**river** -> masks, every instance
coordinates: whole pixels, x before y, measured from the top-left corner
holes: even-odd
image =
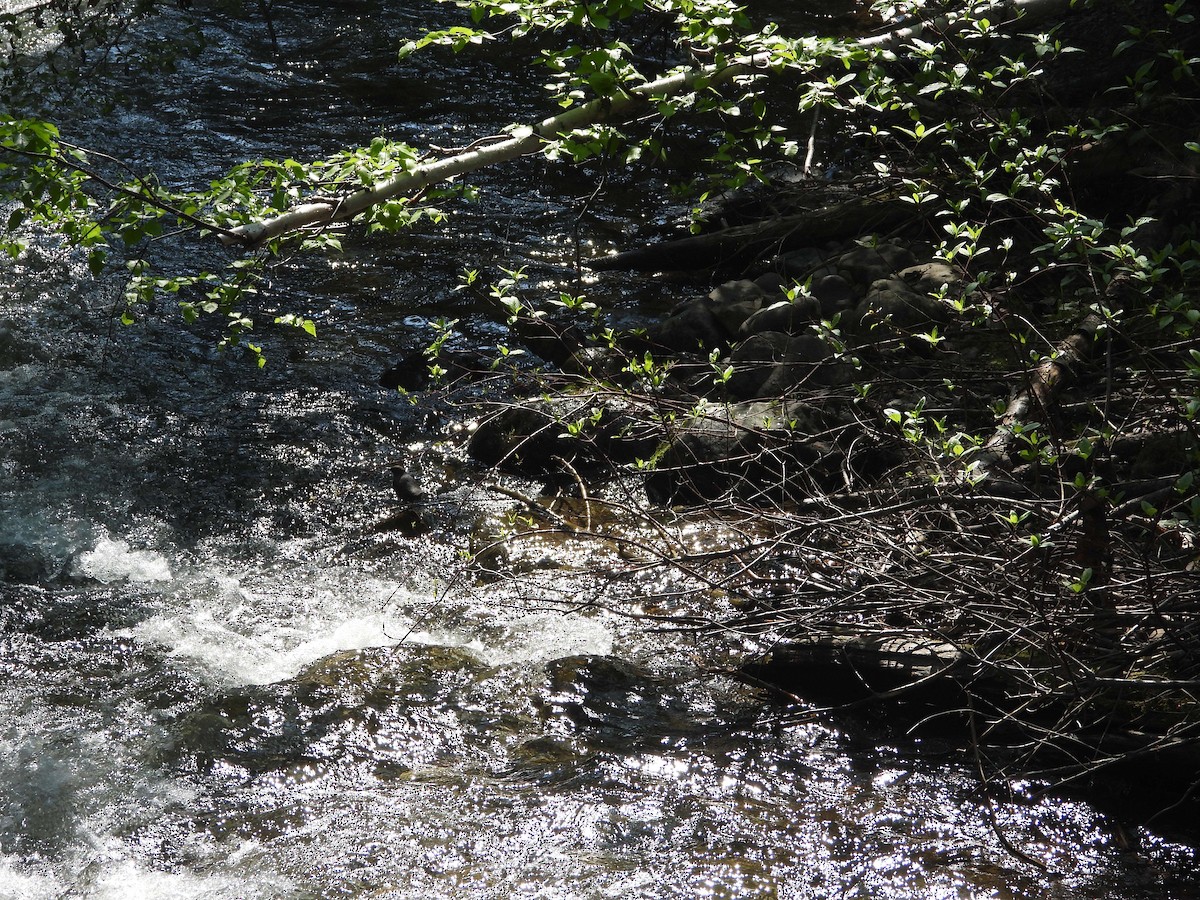
[[[182,329],[174,316],[153,313],[126,329],[112,315],[121,285],[88,277],[80,260],[42,236],[17,261],[0,263],[0,898],[375,898],[1016,897],[1111,898],[1200,896],[1195,849],[1145,828],[1128,835],[1097,807],[1016,784],[1005,799],[985,800],[962,748],[847,715],[782,726],[771,694],[696,667],[703,648],[599,608],[562,612],[577,587],[566,575],[536,603],[526,591],[471,580],[459,553],[497,504],[482,475],[435,446],[463,427],[455,409],[380,388],[379,375],[399,357],[427,343],[437,318],[461,320],[451,344],[469,351],[504,339],[479,300],[456,289],[462,269],[526,266],[534,283],[568,286],[578,204],[592,184],[528,161],[481,176],[486,199],[461,209],[448,226],[400,238],[347,240],[344,255],[296,260],[272,273],[272,302],[314,318],[320,337],[274,336],[265,370],[213,350],[211,336]],[[201,183],[247,157],[318,157],[380,133],[450,147],[512,121],[544,115],[538,77],[508,52],[395,64],[395,48],[422,26],[454,21],[454,9],[413,4],[275,4],[276,53],[259,17],[204,16],[205,52],[155,77],[109,75],[122,99],[112,114],[71,107],[63,132],[182,184]],[[438,500],[435,527],[414,537],[376,527],[395,509],[389,465],[414,466]],[[590,240],[632,238],[662,221],[651,190],[628,189],[592,206]],[[613,276],[588,290],[629,317],[684,298],[689,287]],[[171,12],[147,28],[172,29],[183,14]],[[213,252],[185,239],[180,254]]]

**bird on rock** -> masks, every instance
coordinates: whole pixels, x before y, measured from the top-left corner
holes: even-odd
[[[402,467],[391,467],[393,488],[398,501],[402,504],[409,505],[422,504],[426,499],[426,493],[416,478]]]

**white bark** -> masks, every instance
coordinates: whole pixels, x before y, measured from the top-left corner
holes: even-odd
[[[768,56],[764,54],[719,69],[709,68],[690,70],[640,85],[624,95],[594,100],[534,125],[519,137],[512,137],[447,158],[419,165],[374,186],[349,195],[339,203],[326,201],[304,204],[273,218],[240,226],[220,239],[228,245],[239,241],[249,246],[257,246],[278,236],[300,229],[350,219],[377,203],[483,168],[536,152],[547,142],[578,128],[624,117],[653,97],[677,95],[703,84],[724,82],[767,64]]]
[[[348,220],[380,202],[490,166],[538,151],[545,144],[580,127],[626,118],[653,98],[681,94],[703,85],[722,83],[770,65],[770,54],[763,53],[720,68],[704,67],[679,73],[632,88],[628,93],[592,101],[545,120],[515,136],[447,158],[417,166],[376,185],[347,196],[338,202],[322,201],[303,204],[270,219],[245,224],[219,236],[223,244],[254,247],[291,232]],[[994,0],[975,12],[977,16],[1020,12],[1027,21],[1035,21],[1068,10],[1072,0]],[[957,22],[945,16],[856,40],[852,45],[864,49],[886,49],[929,31],[939,32],[955,29]]]
[[[972,10],[972,21],[982,17],[990,18],[995,26],[995,16],[1007,14],[1020,15],[1025,23],[1033,23],[1065,12],[1077,4],[1079,0],[992,0],[980,4]],[[921,21],[877,35],[858,39],[854,44],[864,49],[891,47],[929,32],[936,34],[959,30],[965,25],[961,17],[948,14]]]

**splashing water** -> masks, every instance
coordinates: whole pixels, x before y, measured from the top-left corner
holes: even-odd
[[[449,239],[416,235],[400,247],[364,242],[335,262],[301,262],[299,275],[278,274],[276,288],[319,320],[320,344],[284,337],[265,373],[213,353],[207,340],[152,316],[131,330],[110,326],[118,285],[92,282],[78,261],[38,235],[24,257],[0,265],[0,898],[415,898],[979,897],[1150,898],[1197,891],[1195,851],[1144,831],[1130,852],[1109,818],[1086,804],[1023,793],[987,804],[958,748],[914,741],[863,721],[822,720],[785,728],[772,723],[766,694],[695,667],[704,648],[649,633],[604,612],[555,613],[512,599],[494,585],[464,583],[457,557],[473,526],[472,484],[449,480],[444,493],[463,497],[461,514],[421,538],[377,531],[391,504],[387,465],[432,436],[414,408],[376,384],[392,353],[422,343],[396,323],[461,316],[464,342],[494,343],[493,327],[453,291],[460,266],[503,263],[570,219],[533,168],[518,166],[495,179],[488,209],[465,212]],[[435,14],[398,4],[363,9],[335,4],[279,16],[280,54],[273,57],[255,23],[213,21],[207,57],[151,84],[124,84],[132,107],[107,119],[80,115],[75,129],[112,150],[136,134],[139,152],[181,178],[206,178],[240,157],[317,154],[382,130],[473,135],[537,109],[467,102],[452,110],[428,86],[404,99],[386,77],[399,35]],[[502,57],[481,72],[455,71],[459,95],[499,98],[529,74],[504,70]],[[526,261],[552,282],[562,247],[545,240]],[[1044,864],[1054,877],[1012,856],[1006,841]],[[445,73],[396,76],[435,84]]]

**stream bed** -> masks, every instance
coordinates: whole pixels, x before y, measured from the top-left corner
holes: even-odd
[[[956,897],[1155,898],[1200,896],[1197,850],[1149,829],[1125,829],[1098,807],[1014,784],[1011,799],[986,801],[963,748],[844,716],[783,727],[771,694],[697,667],[702,647],[602,610],[560,611],[467,579],[461,555],[476,521],[490,513],[484,474],[466,467],[424,474],[446,512],[435,528],[413,538],[375,528],[394,508],[390,468],[462,425],[378,385],[383,370],[432,338],[435,318],[459,319],[456,347],[489,348],[505,335],[477,299],[456,289],[463,268],[526,267],[533,283],[570,286],[578,205],[592,184],[526,161],[481,176],[485,199],[460,209],[448,226],[394,239],[348,239],[344,255],[295,260],[272,275],[273,303],[316,320],[319,337],[273,336],[266,368],[213,351],[211,335],[186,331],[172,315],[150,315],[128,329],[114,321],[120,284],[90,279],[81,260],[41,237],[15,262],[0,262],[0,899],[68,898],[437,898]],[[275,4],[276,52],[257,18],[204,17],[205,52],[156,79],[113,79],[124,98],[111,115],[73,111],[63,134],[184,183],[202,183],[248,157],[318,157],[385,132],[417,143],[464,144],[509,122],[544,116],[540,82],[511,52],[396,64],[394,48],[421,29],[455,21],[453,8],[386,2],[359,5]],[[624,190],[590,208],[590,249],[651,230],[664,220],[649,191]],[[685,298],[689,287],[608,275],[587,289],[611,310],[633,317]],[[170,30],[177,12],[150,26]]]

